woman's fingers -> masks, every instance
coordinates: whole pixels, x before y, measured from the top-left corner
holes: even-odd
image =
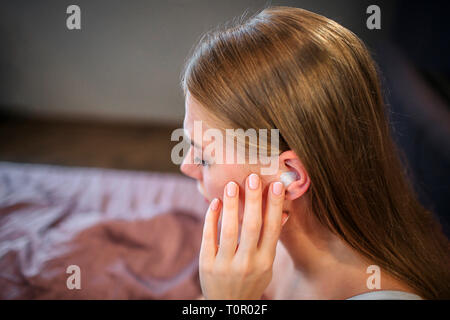
[[[253,172],[247,179],[246,182],[245,203],[244,210],[243,222],[239,247],[238,251],[244,254],[249,254],[256,250],[258,243],[262,221],[262,194],[261,190],[262,188],[259,176]]]
[[[281,220],[282,204],[284,197],[283,188],[278,196],[269,190],[265,222],[265,226],[261,229],[262,219],[262,191],[263,187],[261,181],[251,181],[256,183],[249,183],[254,176],[247,178],[245,189],[246,193],[245,209],[240,245],[236,251],[239,228],[238,214],[239,196],[239,186],[234,182],[230,182],[224,191],[222,207],[220,240],[216,255],[213,248],[217,248],[217,225],[220,210],[213,210],[211,205],[207,213],[200,257],[199,276],[203,294],[208,299],[260,299],[272,277],[272,266],[275,255],[275,247],[278,239]],[[257,246],[259,234],[263,231],[261,249]],[[256,245],[256,250],[250,251]]]
[[[200,261],[205,261],[210,260],[215,258],[217,251],[217,228],[220,212],[220,201],[216,198],[211,202],[206,215],[203,230],[202,240],[200,252]]]
[[[222,224],[221,228],[219,249],[217,254],[218,258],[229,259],[235,254],[239,229],[238,222],[239,189],[239,186],[235,182],[231,181],[226,185],[223,196]]]
[[[259,248],[265,252],[269,252],[274,254],[276,250],[277,241],[278,241],[281,229],[282,218],[282,214],[285,190],[283,184],[280,182],[275,182],[270,185],[266,203],[266,211],[264,216],[264,220]]]
[[[269,191],[267,195],[266,210],[263,218],[262,213],[262,184],[260,179],[257,174],[251,174],[246,181],[245,204],[243,221],[239,246],[239,251],[237,247],[239,228],[238,214],[239,198],[239,187],[236,183],[232,181],[227,184],[224,190],[222,207],[222,216],[219,246],[217,246],[217,228],[220,212],[220,208],[213,209],[213,203],[211,203],[206,216],[201,249],[201,257],[216,257],[219,259],[231,260],[237,251],[245,256],[250,254],[258,249],[264,252],[274,254],[281,229],[283,204],[284,200],[284,185],[280,182],[274,182],[269,187]]]

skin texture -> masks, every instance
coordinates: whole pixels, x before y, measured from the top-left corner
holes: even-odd
[[[215,164],[204,166],[184,161],[179,169],[185,174],[197,180],[199,190],[209,202],[216,198],[220,200],[219,210],[210,210],[206,214],[200,257],[200,278],[203,294],[206,299],[260,299],[263,293],[268,299],[344,299],[362,293],[372,291],[367,288],[367,267],[374,264],[363,259],[361,255],[319,223],[309,209],[310,205],[307,193],[311,181],[300,159],[289,149],[279,155],[279,172],[270,176],[260,176],[259,190],[249,192],[247,179],[250,174],[259,172],[259,166],[247,164]],[[203,131],[213,126],[213,122],[202,110],[200,105],[188,92],[185,101],[186,112],[184,122],[184,128],[191,140],[200,145],[200,137],[194,137],[194,120],[202,120]],[[279,179],[280,174],[287,170],[294,171],[299,178],[283,190],[283,201],[275,201],[271,211],[266,209],[271,199],[271,185]],[[413,290],[381,270],[381,290],[398,290],[415,293]],[[239,186],[239,194],[233,199],[226,198],[225,187],[231,180]],[[267,227],[271,230],[267,246],[260,248]],[[254,240],[245,243],[246,250],[240,250],[238,243],[249,238]],[[193,158],[193,146],[184,160]],[[219,248],[215,240],[220,231]],[[253,250],[248,249],[249,243],[253,243]],[[262,235],[255,246],[257,235]],[[266,222],[268,218],[273,219],[271,224]],[[204,149],[208,142],[202,141]]]

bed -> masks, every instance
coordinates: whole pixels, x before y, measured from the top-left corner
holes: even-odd
[[[204,214],[208,205],[197,190],[195,181],[184,176],[171,173],[147,172],[4,162],[0,162],[0,299],[196,299],[201,293],[198,278],[198,258]],[[79,267],[80,288],[70,288],[68,281],[73,265]]]

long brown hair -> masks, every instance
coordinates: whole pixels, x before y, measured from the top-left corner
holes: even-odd
[[[388,116],[380,89],[377,67],[365,46],[355,34],[335,22],[320,15],[298,8],[276,6],[264,8],[249,18],[223,30],[213,30],[203,35],[186,62],[181,77],[181,84],[185,94],[189,92],[206,111],[229,128],[278,128],[281,136],[280,151],[293,150],[302,162],[312,181],[308,193],[311,200],[311,210],[319,221],[361,254],[410,287],[426,299],[450,298],[449,243],[432,214],[419,203],[411,182],[404,157],[393,141],[388,123]]]

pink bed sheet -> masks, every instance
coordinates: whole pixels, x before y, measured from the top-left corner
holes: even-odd
[[[57,166],[0,162],[0,299],[194,299],[201,294],[198,278],[198,256],[204,214],[208,206],[198,191],[193,180],[178,174]],[[69,289],[66,283],[71,274],[65,273],[69,265],[77,265],[80,269],[81,289]]]

